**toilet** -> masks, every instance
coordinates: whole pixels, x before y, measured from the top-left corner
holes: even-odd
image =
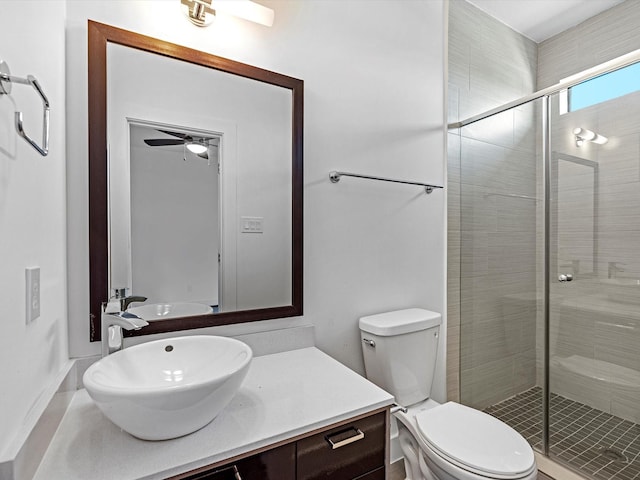
[[[394,415],[398,422],[398,439],[404,457],[406,480],[536,480],[537,471],[533,450],[525,439],[508,425],[485,413],[454,402],[440,404],[429,398],[435,370],[441,314],[423,309],[414,308],[363,317],[359,320],[366,373],[368,379],[395,396],[396,403],[406,408],[406,412],[398,411]]]

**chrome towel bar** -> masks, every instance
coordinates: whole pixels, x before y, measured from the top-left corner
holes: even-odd
[[[41,98],[43,102],[43,133],[42,146],[40,146],[27,135],[24,129],[22,112],[18,111],[15,112],[15,125],[17,133],[23,138],[44,157],[48,154],[49,146],[49,127],[50,105],[46,96],[36,78],[29,74],[26,78],[11,76],[9,68],[6,62],[0,60],[0,95],[5,94],[10,94],[12,85],[14,83],[30,85],[34,88]]]
[[[342,176],[346,176],[367,179],[390,182],[421,186],[425,188],[425,192],[428,194],[432,193],[434,189],[438,188],[442,190],[443,186],[427,184],[426,183],[409,181],[393,179],[382,177],[358,174],[346,172],[336,171],[332,171],[329,173],[329,177],[332,183],[335,183],[339,182]]]

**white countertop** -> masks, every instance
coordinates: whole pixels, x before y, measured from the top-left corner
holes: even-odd
[[[255,358],[240,390],[228,406],[208,425],[195,433],[173,440],[153,442],[136,439],[113,424],[100,412],[84,389],[77,392],[36,473],[34,480],[94,480],[161,479],[207,465],[275,443],[392,404],[392,396],[316,348],[305,348]]]

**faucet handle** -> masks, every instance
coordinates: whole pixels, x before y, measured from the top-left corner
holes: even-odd
[[[108,302],[103,302],[102,306],[105,313],[111,313],[122,312],[126,311],[130,304],[134,302],[143,302],[147,300],[147,297],[131,295],[127,297],[125,293],[127,289],[123,288],[121,289],[116,289],[114,296],[110,298]]]
[[[134,302],[145,302],[147,299],[147,297],[141,296],[135,296],[131,296],[120,298],[121,308],[122,311],[126,311],[129,305]]]

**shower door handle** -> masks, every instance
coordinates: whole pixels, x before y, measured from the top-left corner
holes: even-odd
[[[561,282],[569,282],[573,280],[573,275],[571,274],[561,274],[560,276],[559,274],[558,280]]]

